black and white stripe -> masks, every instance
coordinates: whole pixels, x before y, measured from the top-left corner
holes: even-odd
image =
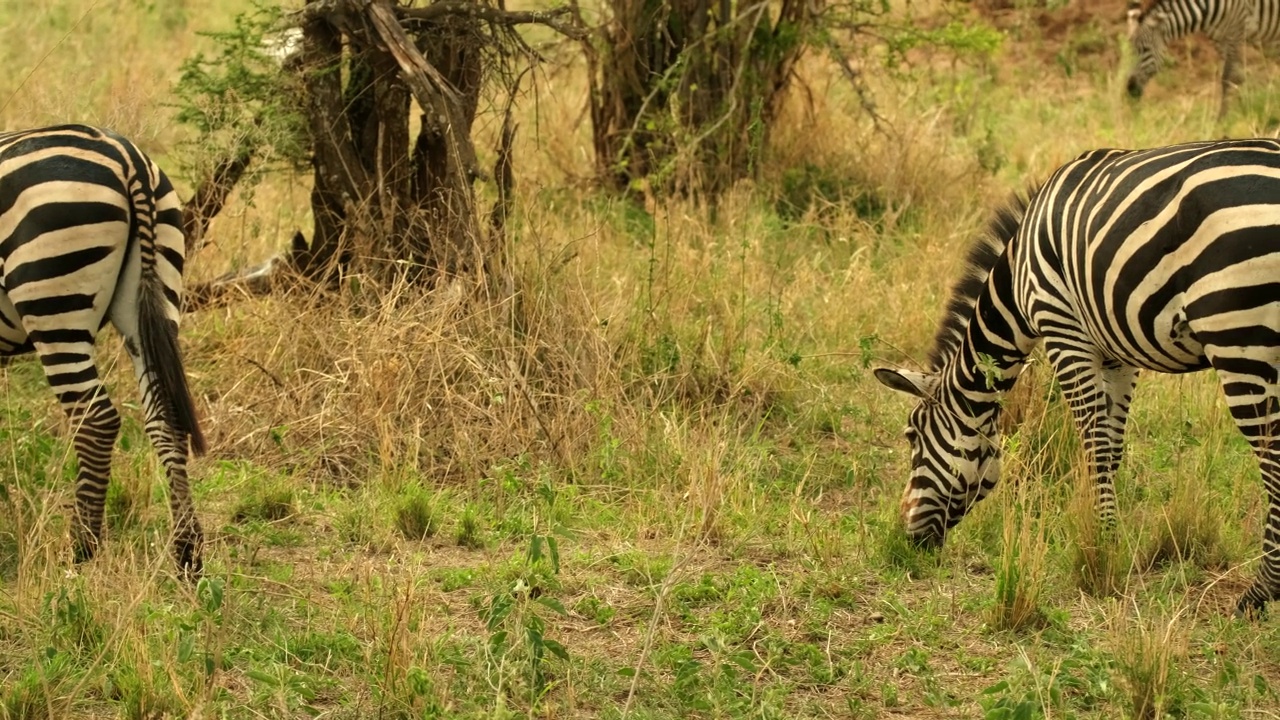
[[[1148,81],[1159,70],[1164,49],[1169,42],[1189,34],[1202,33],[1213,41],[1223,61],[1221,80],[1222,94],[1219,115],[1224,114],[1231,89],[1239,84],[1242,47],[1245,42],[1264,44],[1280,42],[1280,0],[1155,0],[1146,8],[1137,0],[1130,0],[1128,11],[1131,43],[1134,55],[1133,65],[1127,79],[1127,91],[1133,97],[1140,97]]]
[[[174,550],[180,569],[190,577],[200,574],[203,537],[190,495],[186,466],[189,445],[198,454],[206,449],[180,358],[177,335],[183,284],[184,240],[179,199],[165,174],[132,143],[110,132],[83,126],[68,125],[0,134],[0,358],[31,352],[38,354],[47,378],[70,421],[78,463],[74,541],[77,561],[92,558],[99,543],[113,448],[120,429],[120,417],[102,385],[94,359],[95,337],[108,321],[117,328],[132,359],[146,414],[146,431],[167,471],[174,528]]]
[[[999,445],[996,436],[1001,394],[1012,387],[1029,353],[1041,341],[1081,435],[1098,494],[1098,510],[1104,526],[1115,525],[1114,475],[1122,456],[1125,425],[1139,369],[1178,374],[1214,367],[1235,422],[1255,450],[1270,501],[1260,572],[1238,604],[1243,612],[1280,596],[1280,141],[1259,139],[1195,143],[1145,150],[1096,150],[1060,167],[1024,207],[1020,202],[1000,215],[971,258],[969,279],[958,284],[937,336],[927,373],[880,367],[875,376],[886,385],[922,398],[909,417],[912,473],[901,504],[908,533],[918,541],[935,544],[998,481]]]

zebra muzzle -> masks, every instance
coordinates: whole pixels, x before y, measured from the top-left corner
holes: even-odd
[[[1134,99],[1141,98],[1144,90],[1143,83],[1134,76],[1130,76],[1127,83],[1127,91],[1129,96]]]

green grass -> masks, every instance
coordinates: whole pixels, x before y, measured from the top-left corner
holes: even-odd
[[[919,48],[896,85],[869,71],[883,124],[870,120],[842,74],[818,56],[798,66],[808,89],[788,104],[760,179],[729,192],[715,214],[693,202],[623,203],[585,187],[589,142],[579,121],[581,67],[537,80],[559,84],[538,103],[523,102],[516,156],[518,204],[511,222],[518,303],[456,305],[443,294],[398,296],[370,286],[330,304],[290,297],[259,298],[183,319],[184,353],[212,449],[190,467],[207,540],[205,580],[195,588],[178,581],[169,555],[167,485],[141,429],[131,367],[111,332],[99,342],[102,369],[126,419],[100,557],[71,566],[68,509],[74,487],[66,427],[35,360],[20,359],[0,369],[0,720],[75,717],[598,717],[602,718],[1263,717],[1280,704],[1280,621],[1239,622],[1230,613],[1253,572],[1265,507],[1253,457],[1228,417],[1213,375],[1143,376],[1133,408],[1126,459],[1117,479],[1121,527],[1106,536],[1090,523],[1091,488],[1080,471],[1080,442],[1042,363],[1031,368],[1006,428],[1005,483],[956,528],[941,552],[922,552],[907,542],[896,513],[909,462],[900,432],[911,404],[879,387],[866,368],[923,357],[964,247],[998,201],[1088,148],[1269,132],[1276,122],[1279,76],[1258,60],[1223,126],[1213,125],[1212,68],[1162,72],[1137,107],[1121,97],[1120,20],[1092,19],[1055,36],[1024,9],[1003,16],[1008,38],[993,63],[958,62]],[[63,0],[21,17],[0,9],[13,100],[3,112],[8,127],[69,118],[113,123],[171,165],[184,138],[165,99],[169,72],[243,3],[116,4],[72,30],[90,0]],[[199,280],[272,254],[306,221],[309,179],[275,176],[229,206],[190,271]]]

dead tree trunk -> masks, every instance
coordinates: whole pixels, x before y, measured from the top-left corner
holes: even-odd
[[[737,180],[751,175],[767,143],[769,130],[822,0],[606,0],[607,20],[597,36],[584,43],[590,71],[590,106],[598,174],[607,186],[624,192],[644,182],[657,191],[717,194]]]

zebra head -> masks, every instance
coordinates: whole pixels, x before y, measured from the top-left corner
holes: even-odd
[[[998,482],[1000,471],[1000,454],[994,435],[949,408],[939,389],[939,376],[902,369],[877,368],[874,375],[883,384],[895,390],[913,395],[921,400],[910,414],[905,434],[910,446],[911,474],[901,500],[901,515],[908,535],[916,544],[927,547],[940,547],[947,531],[957,523],[975,503],[985,497]]]
[[[1169,38],[1169,16],[1164,8],[1147,3],[1145,8],[1140,0],[1130,0],[1127,12],[1128,33],[1134,58],[1126,86],[1128,94],[1133,98],[1140,98],[1147,83],[1160,67],[1164,47]]]

